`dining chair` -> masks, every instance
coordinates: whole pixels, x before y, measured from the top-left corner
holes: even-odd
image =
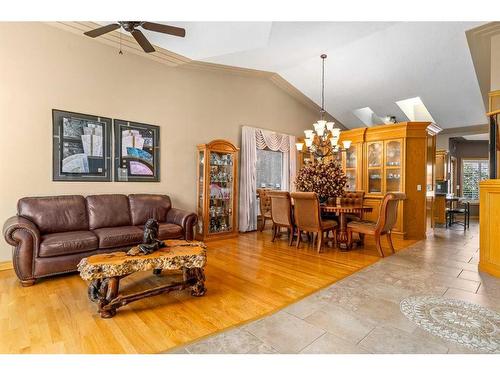
[[[293,218],[292,211],[291,197],[289,192],[283,191],[273,191],[268,193],[271,203],[271,215],[273,223],[273,233],[272,242],[274,242],[276,236],[280,234],[281,228],[284,227],[288,229],[289,241],[289,245],[291,246],[293,242],[293,238],[295,233],[295,227]]]
[[[365,192],[363,191],[355,191],[351,192],[345,192],[343,197],[340,198],[340,205],[358,205],[362,206],[364,202],[364,198]],[[363,220],[363,210],[359,213],[346,214],[347,222]]]
[[[296,246],[298,249],[301,241],[301,235],[302,231],[314,233],[313,242],[317,241],[317,249],[318,253],[321,252],[325,232],[326,234],[333,231],[333,236],[334,242],[336,242],[337,234],[336,228],[338,224],[335,220],[321,220],[321,210],[318,195],[314,192],[292,192],[291,197],[294,202],[294,218],[297,229],[297,239]]]
[[[450,203],[450,207],[446,208],[446,228],[450,227],[454,224],[459,224],[463,226],[465,232],[469,227],[470,219],[470,202],[465,200],[466,201],[458,201],[456,206],[454,206],[452,200]],[[455,216],[462,216],[463,220],[461,221],[457,220]]]
[[[369,235],[374,235],[377,249],[381,257],[384,257],[384,253],[381,245],[381,236],[386,235],[392,253],[396,253],[393,246],[391,234],[393,228],[396,223],[398,210],[399,201],[405,199],[406,195],[403,193],[386,193],[382,201],[377,222],[365,221],[352,221],[347,224],[348,243],[350,247],[352,243],[352,233],[357,232],[361,236],[366,234]]]
[[[260,214],[258,217],[261,223],[259,229],[261,232],[264,230],[267,219],[271,219],[271,203],[269,195],[270,189],[264,188],[257,188],[256,191],[259,198],[260,204],[259,206],[260,210]]]

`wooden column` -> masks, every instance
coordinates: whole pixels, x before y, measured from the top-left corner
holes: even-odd
[[[499,229],[500,217],[500,179],[486,180],[480,183],[480,249],[479,270],[500,278],[500,233]]]

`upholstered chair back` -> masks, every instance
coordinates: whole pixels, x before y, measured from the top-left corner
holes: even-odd
[[[399,201],[405,199],[406,195],[403,193],[387,193],[384,197],[381,204],[380,214],[377,223],[377,229],[379,229],[380,233],[383,234],[390,232],[396,223],[398,210]]]
[[[271,213],[272,219],[274,224],[289,226],[293,225],[292,214],[291,200],[290,193],[285,191],[273,191],[268,193],[271,203]]]
[[[342,198],[341,196],[340,202],[342,205],[346,205],[350,204],[355,205],[362,205],[363,203],[365,192],[363,191],[355,191],[353,192],[346,192]]]
[[[265,216],[266,214],[270,214],[271,210],[271,200],[268,194],[271,190],[272,189],[261,188],[259,188],[256,190],[260,200],[260,215]]]
[[[321,230],[320,205],[317,194],[313,192],[292,192],[291,196],[294,202],[294,217],[296,225],[302,230],[314,232]]]

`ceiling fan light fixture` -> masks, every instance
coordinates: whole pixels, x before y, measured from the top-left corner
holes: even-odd
[[[133,36],[136,41],[147,54],[156,51],[144,34],[137,28],[141,27],[147,30],[180,37],[185,37],[185,29],[177,27],[144,21],[119,21],[115,23],[84,32],[85,35],[94,38],[116,30],[122,28]]]

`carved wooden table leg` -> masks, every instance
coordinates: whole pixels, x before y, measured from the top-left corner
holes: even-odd
[[[188,282],[192,281],[193,283],[191,287],[191,295],[193,296],[200,297],[205,295],[206,291],[204,284],[205,276],[203,268],[183,268],[183,274],[184,282]]]
[[[343,251],[347,251],[348,249],[347,223],[346,216],[344,212],[340,212],[340,225],[338,237],[338,244],[339,248]]]
[[[116,298],[118,294],[119,284],[119,277],[112,277],[99,280],[94,280],[89,286],[88,291],[88,295],[90,300],[97,303],[98,307],[98,311],[100,314],[101,318],[109,318],[113,317],[116,313],[116,308],[108,306],[111,301]]]

